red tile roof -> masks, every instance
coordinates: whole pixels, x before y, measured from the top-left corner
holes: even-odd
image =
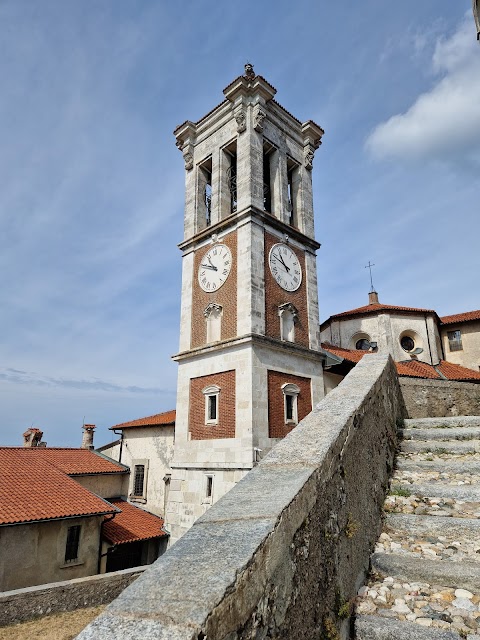
[[[348,361],[358,363],[364,355],[369,352],[362,350],[355,350],[347,349],[335,346],[328,343],[322,343],[321,346],[323,349],[333,354],[343,358]]]
[[[11,448],[19,452],[19,455],[28,456],[33,456],[38,460],[43,460],[51,464],[64,473],[70,475],[81,475],[105,473],[128,473],[128,468],[121,464],[116,463],[111,460],[88,449],[75,448],[51,448],[23,447],[21,448]]]
[[[337,318],[358,315],[376,313],[382,311],[387,311],[405,313],[426,313],[437,314],[434,310],[425,309],[383,304],[369,304],[361,307],[330,316],[329,321]]]
[[[420,361],[410,360],[411,361],[395,362],[397,371],[400,376],[424,378],[429,379],[441,379],[441,377],[432,365]]]
[[[446,379],[454,381],[480,381],[480,372],[449,362],[441,360],[437,365],[433,366],[427,363],[417,360],[413,360],[398,362],[395,363],[399,377],[400,376],[425,378],[428,379]],[[323,349],[343,358],[347,361],[355,364],[359,362],[364,355],[370,353],[366,351],[352,350],[331,345],[328,343],[321,343]]]
[[[110,430],[136,427],[167,426],[175,424],[176,410],[171,410],[166,412],[149,416],[124,423],[118,424],[110,428]]]
[[[45,450],[37,449],[0,448],[0,525],[10,525],[38,521],[74,517],[111,514],[117,509],[106,501],[84,488],[41,455],[31,455],[31,452],[38,453]]]
[[[451,324],[471,321],[476,320],[480,320],[480,310],[476,310],[468,312],[453,315],[445,316],[440,318],[442,324]]]
[[[464,367],[463,366],[442,360],[435,368],[450,380],[464,381],[480,381],[480,372]]]
[[[119,498],[109,499],[110,502],[121,510],[113,519],[105,522],[103,528],[103,537],[111,543],[116,545],[131,542],[145,540],[158,537],[163,537],[168,535],[163,529],[164,519],[145,511]]]

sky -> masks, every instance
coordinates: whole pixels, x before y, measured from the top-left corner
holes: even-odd
[[[313,174],[316,237],[322,246],[318,253],[320,319],[367,303],[370,285],[367,262],[374,262],[373,281],[382,303],[434,309],[441,316],[479,308],[480,164],[480,57],[470,0],[405,0],[396,3],[374,0],[343,4],[335,0],[246,0],[242,3],[150,0],[0,0],[0,445],[21,445],[23,432],[30,426],[40,427],[49,446],[80,446],[82,422],[97,424],[96,446],[116,438],[108,429],[111,425],[175,408],[177,366],[170,358],[178,349],[182,257],[177,247],[183,234],[184,167],[171,132],[184,120],[198,120],[223,100],[222,90],[241,73],[247,60],[277,89],[276,99],[302,121],[313,119],[325,129],[323,143],[315,156]]]

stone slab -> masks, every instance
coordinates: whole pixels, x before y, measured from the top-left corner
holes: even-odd
[[[378,573],[385,577],[392,576],[406,581],[423,582],[450,587],[460,587],[474,592],[480,590],[480,566],[478,562],[471,562],[464,560],[460,563],[446,562],[439,560],[430,560],[423,558],[416,558],[403,554],[388,554],[376,553],[372,555],[372,568]]]
[[[365,615],[356,617],[355,624],[355,640],[460,640],[460,635],[454,632],[431,628],[426,628],[414,623],[373,615]]]
[[[434,517],[423,515],[397,514],[387,514],[385,523],[388,530],[392,530],[396,532],[404,532],[416,536],[425,536],[427,535],[436,536],[440,535],[474,541],[480,540],[480,519],[456,518],[442,516]]]

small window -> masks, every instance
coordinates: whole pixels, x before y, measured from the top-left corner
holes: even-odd
[[[449,345],[449,351],[456,351],[463,350],[461,332],[460,330],[456,330],[452,331],[448,331],[447,334]]]
[[[78,560],[78,554],[80,534],[81,526],[79,525],[68,527],[66,546],[65,553],[65,562],[70,562]]]
[[[213,476],[207,475],[206,478],[206,498],[212,498],[213,496]]]
[[[407,352],[412,352],[415,348],[415,343],[412,337],[406,335],[402,337],[400,341],[402,349]]]
[[[205,400],[205,425],[213,425],[218,424],[219,416],[219,398],[220,388],[216,385],[211,385],[203,389],[202,393],[204,394]]]
[[[291,383],[287,383],[281,386],[284,397],[284,408],[285,424],[295,425],[298,424],[298,396],[300,392],[300,388],[296,385]]]
[[[133,495],[136,497],[143,497],[144,491],[145,467],[145,465],[135,465],[134,470],[134,478]]]
[[[290,303],[286,303],[279,306],[278,313],[280,320],[280,337],[282,341],[295,342],[295,324],[298,320],[298,312],[294,305]]]

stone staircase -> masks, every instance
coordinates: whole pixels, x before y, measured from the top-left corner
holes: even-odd
[[[395,471],[384,507],[385,517],[384,527],[371,560],[372,574],[368,584],[360,589],[356,601],[355,640],[460,640],[480,640],[480,416],[405,420]]]

